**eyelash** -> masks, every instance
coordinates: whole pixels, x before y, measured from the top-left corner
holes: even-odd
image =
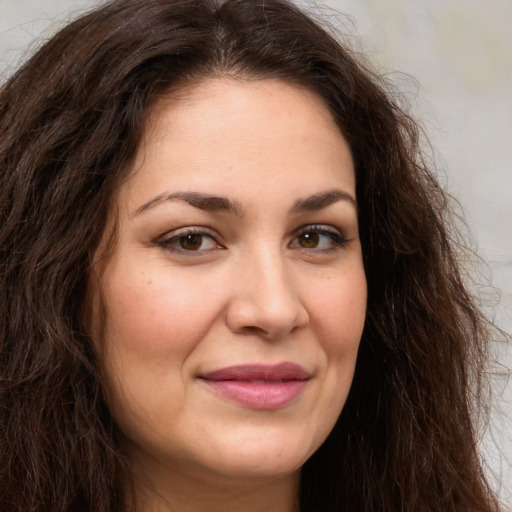
[[[201,227],[186,227],[172,232],[161,239],[157,240],[157,244],[165,250],[175,253],[180,253],[189,256],[196,256],[202,254],[206,251],[214,250],[212,249],[214,248],[198,250],[186,249],[183,247],[176,247],[185,237],[190,236],[208,237],[216,247],[216,249],[225,249],[222,245],[217,242],[214,236],[207,228]]]
[[[316,247],[312,248],[300,247],[298,248],[304,251],[324,252],[325,253],[335,251],[346,246],[349,241],[348,239],[344,237],[338,229],[325,225],[307,225],[300,229],[295,233],[294,240],[297,240],[300,236],[308,233],[312,233],[316,235],[329,237],[331,244],[328,248],[318,248]]]
[[[201,227],[187,227],[175,231],[156,241],[158,245],[167,251],[193,257],[198,256],[215,249],[226,249],[221,244],[217,242],[214,235],[207,228]],[[346,246],[349,240],[343,236],[338,229],[325,225],[307,225],[296,231],[292,241],[289,245],[303,252],[327,253],[335,251]],[[312,234],[319,237],[325,236],[329,238],[329,246],[321,248],[316,247],[302,247],[294,244],[300,237],[307,234]],[[208,238],[215,247],[204,249],[185,249],[182,244],[185,237],[201,236],[200,245],[204,242],[204,237]],[[189,242],[194,242],[193,237]]]

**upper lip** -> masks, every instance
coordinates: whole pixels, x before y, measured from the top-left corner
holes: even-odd
[[[235,365],[207,372],[200,375],[200,378],[212,381],[224,381],[228,380],[237,381],[272,381],[306,380],[311,377],[310,373],[303,367],[297,364],[288,362],[273,365],[259,364],[249,364]]]

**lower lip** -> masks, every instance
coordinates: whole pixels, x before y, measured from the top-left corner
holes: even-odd
[[[283,407],[289,404],[301,393],[307,382],[306,380],[293,380],[281,382],[263,381],[265,382],[254,382],[230,380],[205,380],[206,384],[217,393],[244,406],[255,409],[275,409]]]

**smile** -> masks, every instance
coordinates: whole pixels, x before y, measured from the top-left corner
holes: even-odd
[[[300,394],[311,377],[309,373],[302,367],[293,363],[282,363],[277,365],[242,365],[227,367],[204,374],[200,376],[210,389],[234,402],[253,409],[264,409],[268,410],[280,408],[289,404]]]

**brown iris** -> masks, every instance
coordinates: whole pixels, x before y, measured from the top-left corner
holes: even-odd
[[[317,247],[319,243],[319,234],[315,232],[305,232],[301,234],[300,234],[298,238],[301,247],[309,249]]]
[[[191,251],[197,250],[201,247],[203,240],[203,236],[200,234],[196,234],[193,233],[180,237],[179,241],[180,245],[183,249]]]

